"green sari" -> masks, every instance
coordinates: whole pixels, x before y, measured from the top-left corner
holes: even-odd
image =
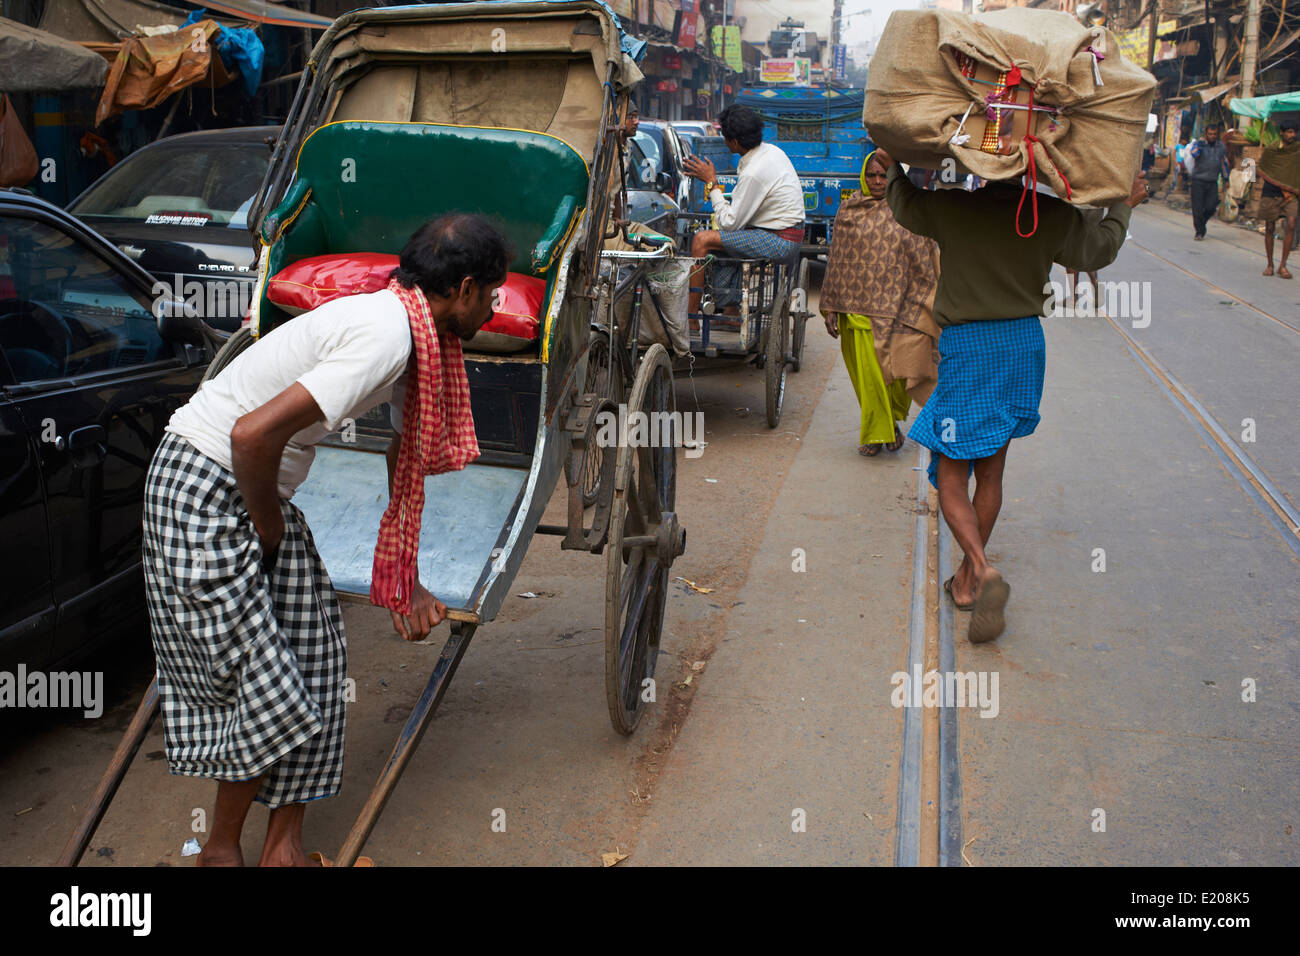
[[[860,407],[859,445],[891,443],[895,440],[895,423],[906,421],[912,402],[903,379],[896,379],[887,385],[877,357],[870,318],[856,313],[837,313],[842,355]]]

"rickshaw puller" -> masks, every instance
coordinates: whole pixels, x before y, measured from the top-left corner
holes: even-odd
[[[804,199],[798,176],[788,156],[775,145],[763,143],[763,120],[749,107],[734,105],[722,111],[718,118],[726,145],[734,153],[742,154],[737,167],[737,182],[728,201],[717,181],[716,167],[711,161],[688,155],[683,162],[687,173],[705,183],[705,192],[710,201],[719,229],[698,231],[693,237],[691,255],[697,259],[718,251],[733,257],[791,261],[800,248],[804,233]],[[720,268],[716,284],[719,289],[734,286],[734,278],[727,282],[724,270]],[[690,311],[699,311],[693,300]]]
[[[272,808],[260,865],[312,865],[302,850],[304,803],[337,794],[342,776],[346,650],[341,609],[302,513],[289,499],[307,475],[318,442],[344,423],[391,399],[398,434],[388,452],[390,502],[380,525],[372,578],[371,602],[391,609],[395,629],[407,640],[422,638],[447,615],[446,607],[418,583],[416,567],[425,475],[460,469],[479,455],[461,346],[491,317],[494,291],[505,281],[511,253],[506,238],[482,217],[455,213],[426,222],[404,246],[386,290],[334,300],[290,320],[242,352],[172,417],[148,473],[144,518],[143,561],[170,771],[219,780],[211,831],[198,865],[243,865],[239,836],[253,798]]]

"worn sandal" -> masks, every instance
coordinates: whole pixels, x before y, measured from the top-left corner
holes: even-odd
[[[322,867],[334,867],[336,863],[319,852],[312,852],[309,856],[310,859],[318,861]],[[373,860],[366,856],[359,856],[354,864],[355,867],[375,867]]]
[[[943,585],[944,590],[952,600],[954,605],[958,610],[965,611],[970,611],[974,609],[975,603],[958,603],[953,593],[952,586],[956,575],[952,575],[946,580]]]
[[[981,643],[996,639],[1005,629],[1005,621],[1004,610],[1009,598],[1010,585],[999,575],[995,580],[988,581],[977,594],[968,631],[968,640],[972,643]]]

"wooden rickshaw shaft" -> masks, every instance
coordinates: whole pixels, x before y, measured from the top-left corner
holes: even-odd
[[[81,820],[59,857],[56,866],[77,866],[115,795],[126,772],[138,751],[159,711],[159,695],[156,675],[151,681],[116,750],[105,773],[97,787]]]

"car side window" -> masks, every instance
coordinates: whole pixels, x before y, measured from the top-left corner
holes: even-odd
[[[173,349],[160,337],[150,298],[116,270],[112,264],[74,236],[53,225],[33,219],[7,217],[0,220],[0,345],[17,383],[32,383],[148,364],[172,357]]]

